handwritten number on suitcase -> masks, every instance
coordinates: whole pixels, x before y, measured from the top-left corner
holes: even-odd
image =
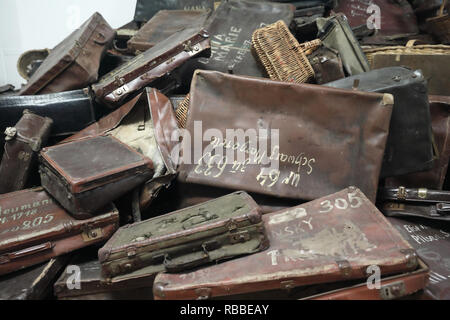
[[[320,204],[323,208],[318,212],[322,213],[326,213],[332,211],[334,207],[335,208],[338,209],[343,210],[347,209],[350,205],[351,208],[359,208],[362,204],[363,202],[361,198],[355,195],[355,193],[349,193],[348,196],[348,201],[345,199],[341,198],[337,198],[334,200],[334,204],[329,200],[322,201]]]

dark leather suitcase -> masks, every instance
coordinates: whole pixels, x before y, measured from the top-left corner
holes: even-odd
[[[441,190],[443,188],[445,179],[447,174],[450,155],[450,96],[429,96],[429,101],[434,141],[435,147],[437,150],[437,159],[434,160],[434,164],[432,169],[427,171],[389,178],[385,180],[385,185],[388,187],[405,186],[413,188],[418,188],[422,187]]]
[[[73,218],[52,199],[41,187],[33,189],[29,189],[6,194],[0,196],[0,205],[1,209],[0,220],[0,275],[19,270],[46,261],[63,254],[104,241],[110,237],[118,227],[119,215],[112,203],[98,212],[98,216],[85,220],[77,220]]]
[[[264,215],[263,220],[266,226],[270,243],[270,247],[265,251],[187,273],[176,274],[160,273],[155,279],[153,290],[155,299],[200,299],[220,297],[233,298],[239,295],[256,299],[259,293],[270,293],[271,299],[295,297],[295,291],[300,291],[308,285],[360,279],[366,279],[368,266],[377,265],[382,276],[415,270],[419,264],[414,250],[390,224],[362,192],[353,187],[299,206]]]
[[[152,1],[144,0],[137,0],[134,18],[134,21],[140,22],[144,22],[148,21],[156,14],[161,10],[175,10],[196,11],[203,10],[201,11],[213,10],[215,6],[215,0],[173,0],[175,1],[157,0]]]
[[[64,255],[52,259],[49,261],[36,266],[31,267],[0,277],[0,300],[40,300],[52,298],[53,284],[57,279],[60,273],[65,267],[69,260],[69,255]]]
[[[241,75],[247,75],[261,77],[265,75],[265,71],[255,59],[251,52],[251,45],[252,35],[255,30],[266,25],[274,23],[279,20],[281,20],[288,25],[292,22],[294,10],[293,6],[289,4],[264,2],[259,2],[240,0],[224,0],[208,19],[206,23],[206,28],[211,36],[211,56],[207,58],[194,59],[184,66],[186,82],[190,82],[195,69],[202,69],[213,70]]]
[[[450,300],[450,229],[448,225],[438,221],[425,221],[422,219],[416,219],[410,218],[406,219],[400,218],[388,218],[389,222],[393,224],[407,241],[416,249],[418,255],[428,266],[430,270],[429,281],[425,288],[423,297],[420,298],[440,300]]]
[[[258,206],[250,196],[244,192],[239,191],[234,193],[191,207],[122,227],[115,234],[98,253],[103,275],[108,278],[128,273],[145,268],[147,273],[169,272],[173,273],[187,270],[210,263],[233,258],[258,252],[266,249],[269,245],[261,218],[261,213]]]
[[[82,138],[91,137],[108,134],[116,137],[137,151],[150,157],[153,163],[155,169],[155,173],[143,186],[140,190],[140,209],[145,210],[162,189],[168,187],[176,174],[175,164],[172,161],[170,154],[176,141],[172,141],[171,134],[177,129],[177,125],[175,115],[172,109],[173,108],[168,98],[155,89],[149,88],[145,88],[143,93],[137,96],[113,112],[76,134],[66,139],[62,142],[74,141]]]
[[[147,50],[184,28],[188,27],[203,26],[211,11],[196,11],[174,10],[161,10],[139,29],[139,30],[127,43],[128,48],[133,51],[138,51],[142,52]]]
[[[415,71],[401,67],[393,67],[375,70],[355,76],[349,77],[325,84],[327,86],[346,89],[354,89],[371,92],[389,93],[394,96],[394,105],[386,148],[381,171],[381,177],[387,177],[394,176],[431,169],[433,165],[434,157],[432,138],[431,119],[427,93],[427,83],[420,70]]]
[[[50,117],[53,121],[50,136],[53,139],[74,134],[92,123],[96,120],[96,106],[89,89],[84,89],[51,94],[26,96],[0,96],[0,132],[4,132],[6,128],[14,126],[21,118],[24,110],[27,109],[37,115],[44,117]],[[0,134],[0,145],[4,144],[4,136]],[[0,148],[0,155],[3,154],[3,148]]]
[[[50,51],[50,53],[26,84],[20,91],[19,95],[28,95],[60,92],[83,88],[97,80],[100,61],[107,47],[113,40],[115,32],[99,13],[94,13],[81,27],[73,32],[65,39]]]
[[[423,261],[419,259],[419,265],[417,269],[413,271],[407,272],[392,276],[382,277],[380,280],[380,288],[369,288],[366,281],[355,284],[341,284],[339,289],[331,290],[325,286],[320,288],[323,292],[302,299],[305,300],[387,300],[400,299],[405,300],[415,299],[414,294],[422,294],[424,289],[428,283],[429,279],[429,268]]]
[[[350,27],[357,27],[363,25],[367,25],[369,21],[373,23],[375,22],[379,23],[378,29],[374,30],[376,32],[372,37],[363,39],[363,43],[367,44],[376,41],[379,45],[381,40],[386,39],[391,39],[397,36],[414,35],[419,33],[416,17],[411,6],[407,0],[374,0],[370,1],[360,0],[355,0],[351,1],[338,1],[338,4],[333,11],[343,13],[347,17]],[[378,6],[379,12],[373,10],[369,10],[369,7],[374,5]],[[376,14],[379,14],[379,21],[374,19]]]
[[[0,194],[16,191],[24,189],[31,173],[37,169],[37,154],[46,143],[50,132],[51,126],[53,121],[49,118],[39,116],[34,114],[27,110],[24,110],[23,115],[14,127],[8,127],[5,132],[6,137],[5,140],[4,151],[2,160],[0,164]]]
[[[101,274],[101,266],[95,254],[95,258],[89,254],[85,256],[80,254],[71,261],[69,265],[54,284],[54,294],[58,300],[153,300],[152,287],[155,274],[146,275],[148,274],[129,276],[125,276],[114,278],[110,280],[105,279]],[[78,272],[78,267],[80,272],[79,275],[79,283],[74,283],[74,272]],[[79,284],[79,288],[74,286]]]
[[[383,213],[388,216],[400,217],[407,216],[418,217],[436,220],[450,221],[450,191],[435,190],[431,190],[424,188],[406,188],[402,186],[396,188],[382,188],[379,192],[380,207]]]
[[[80,139],[42,149],[39,156],[40,165],[39,169],[42,186],[68,211],[77,218],[82,219],[96,214],[100,208],[113,201],[152,177],[154,170],[152,160],[112,136],[100,135]]]
[[[342,60],[338,51],[333,49],[329,48],[322,44],[315,50],[307,56],[310,63],[314,71],[314,79],[316,84],[322,84],[344,78],[345,76]]]
[[[201,54],[208,54],[210,48],[209,33],[200,27],[186,27],[141,54],[137,55],[134,59],[120,66],[104,76],[97,83],[91,86],[98,99],[109,105],[115,106],[126,97],[148,85],[158,88],[156,81],[168,75],[169,73],[192,57]]]
[[[187,117],[186,129],[193,138],[199,128],[194,129],[195,121],[202,121],[202,131],[214,128],[216,133],[207,141],[203,141],[201,152],[194,152],[193,143],[182,143],[178,180],[182,182],[240,190],[278,197],[307,200],[315,199],[342,189],[349,185],[355,185],[365,192],[370,199],[374,200],[392,111],[393,97],[389,94],[379,94],[329,88],[323,86],[272,81],[267,79],[230,75],[218,72],[197,70],[194,76],[190,93],[190,104]],[[227,137],[226,130],[242,130],[244,135],[235,142],[237,132]],[[247,142],[242,139],[251,139],[260,141]],[[238,148],[237,157],[231,157]],[[226,156],[228,149],[234,153]]]

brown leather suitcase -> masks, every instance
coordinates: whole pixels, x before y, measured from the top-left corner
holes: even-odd
[[[194,150],[194,143],[185,137],[182,144],[178,180],[181,182],[241,190],[277,197],[310,200],[335,192],[350,185],[358,186],[371,200],[375,200],[380,170],[389,127],[393,101],[392,95],[328,88],[316,85],[279,82],[266,79],[230,75],[218,72],[197,70],[192,83],[186,129],[192,138],[200,133],[198,125],[201,120],[201,130],[214,129],[216,133],[206,141],[202,141],[201,149]],[[248,142],[244,139],[260,140],[258,147],[258,141]],[[228,137],[226,130],[232,130]],[[232,157],[238,149],[237,157]]]
[[[59,256],[39,265],[5,275],[0,278],[0,300],[40,300],[47,299],[52,297],[53,285],[69,260],[69,255],[62,255],[64,256]]]
[[[29,95],[61,92],[83,88],[97,80],[100,61],[105,51],[115,36],[115,32],[99,13],[94,13],[82,26],[73,32],[65,39],[49,52],[50,53],[19,93],[21,95]]]
[[[414,294],[422,294],[424,289],[428,283],[429,279],[429,268],[423,261],[419,259],[419,265],[417,269],[413,271],[407,272],[392,276],[382,277],[380,280],[380,288],[369,288],[366,281],[356,284],[346,286],[342,284],[341,288],[333,290],[327,290],[318,294],[304,298],[304,300],[385,300],[400,299],[404,300],[415,299]]]
[[[126,144],[111,136],[103,135],[84,138],[42,149],[39,156],[40,163],[39,168],[42,186],[68,211],[78,219],[88,218],[98,213],[98,209],[117,199],[149,179],[153,176],[154,168],[151,159],[135,150]]]
[[[8,127],[5,132],[6,136],[5,141],[3,157],[0,166],[0,194],[21,190],[25,188],[29,176],[33,171],[37,170],[37,154],[47,141],[53,121],[49,118],[36,115],[25,109],[23,115],[14,127]]]
[[[442,222],[410,218],[406,219],[398,217],[393,218],[389,217],[388,219],[398,230],[402,235],[416,250],[418,255],[428,266],[430,270],[429,281],[425,288],[424,293],[420,298],[425,298],[439,300],[450,300],[450,229],[448,224],[443,224]]]
[[[162,189],[168,187],[176,174],[175,164],[172,161],[170,153],[177,141],[172,141],[171,136],[172,132],[177,129],[177,125],[173,107],[170,100],[156,89],[150,88],[145,88],[143,92],[113,112],[74,135],[62,141],[63,143],[100,135],[111,135],[116,137],[136,151],[146,155],[152,160],[155,169],[155,173],[140,189],[140,209],[145,210]]]
[[[368,266],[377,265],[382,276],[415,270],[418,264],[417,256],[413,248],[409,245],[359,189],[351,187],[336,193],[299,206],[264,215],[263,220],[266,226],[271,247],[262,252],[191,272],[178,274],[159,273],[155,279],[153,290],[155,299],[200,299],[220,297],[233,298],[239,296],[257,298],[259,293],[267,293],[272,299],[294,297],[297,289],[301,291],[307,286],[348,280],[365,279]]]
[[[209,33],[201,27],[192,27],[188,26],[172,35],[146,51],[138,55],[130,61],[125,63],[102,77],[92,88],[97,98],[108,105],[115,106],[126,97],[148,85],[156,88],[156,80],[162,80],[169,73],[192,57],[201,54],[208,55],[210,47]]]
[[[404,186],[412,188],[416,188],[425,187],[425,188],[441,190],[443,187],[447,172],[450,156],[450,96],[438,96],[430,95],[429,100],[432,128],[437,157],[434,161],[433,168],[430,170],[396,177],[386,178],[385,183],[386,187],[393,187]]]
[[[128,48],[133,51],[138,51],[142,52],[147,50],[184,28],[197,26],[202,27],[209,15],[211,11],[197,11],[175,10],[161,10],[139,29],[139,30],[127,43]]]
[[[0,195],[0,275],[19,270],[45,261],[80,248],[104,241],[109,238],[118,227],[119,214],[112,204],[99,211],[96,217],[85,220],[77,220],[72,217],[53,200],[41,187]]]

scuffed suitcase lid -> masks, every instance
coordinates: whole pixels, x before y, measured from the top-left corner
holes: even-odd
[[[101,23],[107,23],[100,14],[96,12],[79,28],[74,31],[65,39],[54,48],[29,80],[26,86],[22,88],[19,94],[23,94],[25,92],[36,94],[68,67],[72,62],[76,60],[85,45],[97,27]]]
[[[99,215],[89,219],[83,220],[77,220],[72,217],[61,207],[44,191],[42,187],[32,189],[28,189],[1,195],[0,196],[0,264],[4,261],[8,263],[8,253],[24,249],[63,237],[83,232],[83,227],[88,225],[93,227],[106,225],[117,222],[119,217],[117,209],[111,204],[104,209],[100,210]]]
[[[350,187],[334,194],[291,208],[268,214],[263,217],[271,246],[265,251],[188,273],[176,274],[160,274],[155,278],[154,297],[161,299],[191,299],[231,295],[276,289],[286,289],[313,284],[365,278],[367,267],[373,265],[380,267],[381,274],[384,275],[416,269],[418,261],[414,250],[358,188]]]
[[[242,224],[248,222],[255,224],[261,221],[261,215],[259,207],[247,193],[242,191],[238,191],[231,194],[190,207],[182,209],[160,216],[121,227],[99,252],[99,258],[100,262],[107,262],[111,254],[118,253],[125,256],[127,255],[126,249],[131,248],[145,252],[150,252],[154,250],[186,243],[216,234],[220,234],[232,226],[238,227]],[[202,222],[193,222],[197,216],[206,220]]]

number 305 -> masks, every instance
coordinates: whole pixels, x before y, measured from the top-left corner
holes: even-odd
[[[325,200],[320,203],[321,207],[320,213],[325,213],[329,212],[335,208],[343,210],[347,209],[348,207],[353,208],[358,208],[362,205],[363,201],[360,197],[356,196],[355,193],[349,193],[348,196],[348,202],[346,199],[342,198],[337,198],[334,200],[334,204],[329,200]]]

